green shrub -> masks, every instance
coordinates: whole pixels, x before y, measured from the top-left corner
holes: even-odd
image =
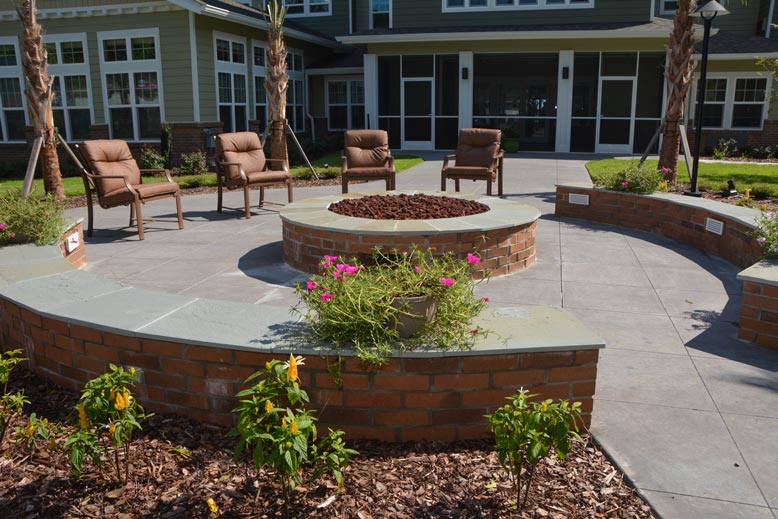
[[[206,160],[206,154],[202,151],[196,151],[188,154],[182,154],[181,159],[181,164],[177,169],[177,173],[183,175],[198,175],[208,173],[208,168]]]
[[[641,193],[649,193],[659,190],[664,179],[664,175],[662,171],[652,170],[648,168],[642,168],[633,163],[630,163],[622,169],[607,173],[598,183],[599,187],[604,187],[611,190]]]
[[[30,401],[24,396],[23,390],[12,393],[8,392],[8,383],[11,373],[15,367],[26,359],[21,357],[22,350],[18,349],[9,351],[5,353],[0,353],[0,385],[2,388],[2,394],[0,394],[0,446],[2,446],[5,435],[9,426],[18,414],[22,413],[24,405]]]
[[[169,124],[162,122],[160,136],[160,155],[164,162],[163,168],[170,169],[171,163],[173,142],[172,135],[172,130]]]
[[[62,215],[63,208],[56,203],[52,195],[37,196],[33,190],[26,199],[21,196],[21,190],[12,190],[0,194],[0,246],[7,244],[35,243],[40,245],[57,243],[62,237],[64,226]]]
[[[145,169],[166,169],[166,162],[164,156],[151,146],[144,145],[141,150],[141,167]]]
[[[762,200],[776,196],[776,187],[772,185],[763,183],[756,183],[758,184],[753,184],[750,188],[751,197],[757,200]]]
[[[535,469],[538,463],[555,451],[559,459],[564,459],[569,451],[573,439],[581,439],[577,432],[581,413],[580,402],[570,404],[564,400],[554,404],[551,399],[541,402],[527,402],[535,396],[522,388],[515,395],[508,397],[509,403],[499,408],[492,414],[486,416],[489,422],[490,429],[494,436],[500,463],[509,474],[515,491],[517,507],[520,511],[526,503]],[[522,481],[522,471],[526,473]]]
[[[239,405],[232,411],[238,414],[237,426],[228,433],[228,437],[240,437],[234,452],[236,461],[243,451],[249,451],[257,473],[267,465],[273,470],[285,493],[287,507],[292,497],[293,489],[302,483],[303,469],[309,469],[310,481],[314,481],[327,471],[333,474],[340,490],[343,482],[342,469],[348,464],[349,456],[359,453],[346,447],[342,439],[343,431],[331,431],[319,440],[314,418],[311,411],[305,409],[305,404],[310,401],[307,394],[299,385],[298,367],[303,365],[304,358],[291,355],[287,363],[276,360],[268,361],[264,368],[248,377],[245,383],[253,383],[251,387],[238,393]]]
[[[741,150],[739,149],[737,140],[733,138],[727,139],[721,138],[713,150],[715,158],[732,158],[741,156]]]
[[[758,242],[761,246],[765,257],[770,258],[778,258],[778,213],[771,211],[761,211],[756,218],[756,227],[754,234]]]

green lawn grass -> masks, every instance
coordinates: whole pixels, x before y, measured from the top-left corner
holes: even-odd
[[[341,158],[339,152],[334,152],[312,162],[312,164],[321,178],[332,178],[340,175]],[[216,176],[214,172],[200,175],[174,175],[174,180],[183,188],[206,186],[216,186]],[[82,180],[80,176],[63,178],[63,182],[66,196],[76,196],[85,194]],[[394,160],[397,174],[424,161],[421,157],[406,155],[397,155]],[[0,194],[7,191],[22,189],[23,179],[18,179],[0,179]],[[291,174],[296,178],[314,178],[306,166],[296,166],[291,169]],[[43,193],[43,180],[36,178],[33,184],[35,192]],[[164,177],[144,177],[144,182],[158,182],[165,181]]]
[[[726,189],[728,179],[734,179],[737,189],[742,193],[747,189],[751,189],[753,198],[778,197],[778,164],[747,164],[735,162],[718,162],[714,163],[700,162],[698,174],[698,185],[701,190],[720,191]],[[605,159],[587,162],[586,166],[593,181],[596,182],[611,172],[620,170],[631,162],[637,164],[638,160],[630,161],[619,159]],[[682,157],[678,163],[678,181],[688,183],[689,179],[685,162]],[[647,160],[642,167],[654,169],[658,167],[658,160]]]

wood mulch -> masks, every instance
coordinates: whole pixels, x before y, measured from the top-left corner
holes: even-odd
[[[129,483],[122,486],[102,478],[94,466],[88,465],[82,479],[77,479],[67,470],[67,461],[42,449],[29,453],[23,446],[5,441],[6,454],[0,458],[0,514],[3,519],[63,518],[267,518],[384,518],[403,519],[432,518],[539,518],[558,519],[577,518],[654,519],[654,515],[619,471],[609,461],[588,435],[576,444],[565,461],[552,458],[538,466],[526,510],[518,513],[512,505],[509,479],[499,464],[496,453],[487,440],[450,443],[417,443],[395,444],[360,441],[348,442],[360,452],[345,470],[345,484],[339,493],[332,479],[324,478],[297,488],[295,499],[286,517],[281,491],[269,470],[255,471],[245,459],[235,464],[232,456],[233,440],[225,439],[225,430],[172,415],[155,416],[143,423],[144,432],[133,441]],[[12,375],[11,391],[22,387],[32,402],[26,410],[60,424],[78,397],[20,367]],[[216,515],[210,512],[205,500],[212,498],[220,509]],[[19,419],[15,425],[24,426],[27,417]],[[63,444],[64,434],[56,440]]]

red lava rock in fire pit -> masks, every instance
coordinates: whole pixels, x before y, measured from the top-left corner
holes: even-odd
[[[341,215],[373,219],[391,220],[437,219],[473,215],[489,211],[489,207],[476,201],[449,197],[420,194],[401,194],[397,195],[370,195],[357,198],[348,198],[330,205],[329,210]]]

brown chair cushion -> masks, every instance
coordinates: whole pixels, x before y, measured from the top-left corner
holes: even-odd
[[[216,144],[218,157],[221,162],[231,162],[240,163],[243,170],[247,176],[251,173],[261,172],[265,168],[266,158],[258,135],[253,132],[239,132],[235,133],[223,133],[216,136]],[[228,178],[232,179],[240,176],[238,169],[235,167],[225,167]]]
[[[501,130],[491,129],[487,129],[468,128],[460,130],[456,154],[456,166],[475,166],[491,168],[494,160],[494,156],[499,152],[501,137]]]
[[[178,183],[162,182],[152,183],[134,185],[133,187],[138,193],[141,199],[147,199],[162,195],[170,195],[179,191],[179,187]]]
[[[496,171],[490,168],[469,166],[449,166],[442,171],[449,178],[465,178],[469,179],[473,178],[484,179],[491,177],[492,179],[496,179]]]
[[[266,171],[260,172],[247,173],[248,180],[249,184],[262,183],[284,182],[291,177],[289,171]]]
[[[347,159],[347,163],[348,169],[370,167],[379,167],[384,166],[389,155],[388,135],[386,131],[382,130],[350,130],[345,132],[344,139],[344,153]]]
[[[87,169],[94,175],[120,175],[126,177],[131,185],[139,184],[141,180],[141,174],[137,164],[130,151],[126,142],[122,140],[89,140],[81,143],[79,147]],[[99,195],[103,197],[127,192],[125,184],[121,179],[97,179],[95,183]]]
[[[362,178],[384,178],[392,176],[392,171],[390,168],[382,167],[359,167],[357,168],[349,168],[346,174],[347,177]]]

